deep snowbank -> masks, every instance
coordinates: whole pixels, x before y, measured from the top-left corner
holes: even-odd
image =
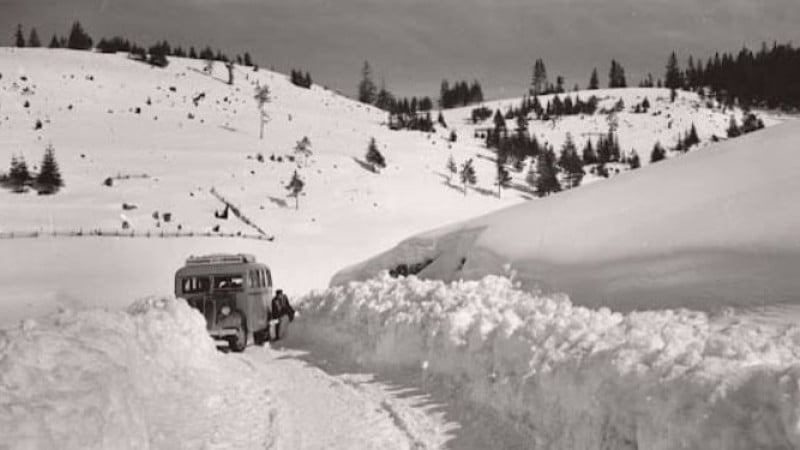
[[[304,299],[302,317],[293,335],[302,334],[340,348],[361,363],[384,369],[414,368],[441,379],[478,404],[492,409],[531,436],[533,449],[659,449],[692,448],[715,449],[797,448],[800,444],[800,328],[760,325],[731,315],[713,318],[703,313],[684,310],[622,314],[573,306],[567,298],[537,296],[517,290],[507,278],[489,276],[482,280],[447,284],[440,281],[423,281],[414,277],[394,279],[385,274],[375,279],[338,286]]]
[[[181,300],[151,299],[134,303],[125,313],[94,310],[60,313],[42,322],[26,321],[17,329],[0,333],[0,448],[122,449],[135,448],[264,448],[269,446],[274,412],[269,395],[255,379],[253,369],[237,358],[220,354],[206,332],[204,318]]]
[[[400,264],[412,265],[432,261],[418,273],[420,277],[446,280],[479,279],[489,274],[500,275],[507,264],[512,265],[524,287],[567,293],[577,305],[607,306],[616,311],[678,307],[715,311],[721,306],[744,306],[797,301],[800,284],[795,268],[800,264],[800,154],[797,150],[800,121],[794,121],[712,146],[608,180],[516,206],[407,239],[391,250],[337,274],[331,284],[366,279]]]

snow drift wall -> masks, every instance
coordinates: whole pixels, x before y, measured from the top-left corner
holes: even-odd
[[[253,370],[237,358],[220,354],[206,332],[204,319],[182,300],[166,299],[135,302],[125,313],[96,310],[60,313],[41,322],[26,321],[18,329],[0,332],[0,448],[120,449],[175,448],[265,448],[269,446],[273,407],[267,393],[254,377]]]
[[[385,273],[375,279],[338,286],[304,299],[300,333],[346,349],[350,357],[367,365],[388,369],[417,369],[426,374],[442,378],[477,404],[491,409],[530,436],[532,449],[657,449],[692,448],[713,449],[799,448],[800,440],[800,328],[762,325],[732,316],[712,318],[703,313],[684,310],[624,314],[573,306],[566,297],[542,297],[517,290],[508,278],[489,276],[479,281],[459,282],[423,281],[414,277],[395,279]]]

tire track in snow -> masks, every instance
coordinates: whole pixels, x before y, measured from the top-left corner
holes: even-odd
[[[278,407],[274,449],[388,449],[417,450],[442,448],[449,437],[441,416],[430,412],[428,406],[421,405],[420,396],[410,395],[406,390],[384,385],[374,380],[371,375],[357,374],[331,375],[299,358],[303,353],[286,350],[252,347],[243,355],[256,366],[261,379],[269,389]]]

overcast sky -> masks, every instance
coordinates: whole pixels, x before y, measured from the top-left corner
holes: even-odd
[[[800,42],[800,6],[797,0],[175,0],[0,0],[0,43],[10,46],[16,23],[22,23],[26,33],[34,25],[46,44],[53,33],[66,34],[72,21],[78,19],[95,39],[120,34],[147,45],[164,37],[174,45],[213,46],[231,54],[248,50],[260,65],[286,71],[292,67],[310,71],[315,81],[352,95],[364,60],[371,61],[378,83],[383,76],[389,88],[399,94],[436,95],[442,78],[479,79],[490,97],[517,96],[527,87],[534,58],[544,58],[550,77],[563,73],[569,87],[576,83],[585,86],[592,68],[597,66],[604,84],[611,57],[621,61],[627,72],[629,83],[636,84],[649,70],[659,77],[671,49],[678,51],[683,62],[689,52],[706,57],[716,51],[733,51],[745,44],[756,48],[763,41]]]

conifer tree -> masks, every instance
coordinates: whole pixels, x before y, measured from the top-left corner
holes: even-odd
[[[368,61],[365,61],[361,72],[362,78],[358,87],[358,100],[363,103],[370,104],[375,103],[376,97],[376,87],[372,79],[372,71]]]
[[[250,54],[248,53],[250,52],[245,52],[243,59],[243,64],[248,67],[252,67],[253,66],[253,62]]]
[[[376,141],[374,137],[370,139],[365,159],[371,166],[373,171],[377,173],[379,172],[379,168],[385,168],[386,164],[385,159],[378,149]]]
[[[666,159],[666,152],[659,142],[656,142],[651,153],[650,162],[653,163]]]
[[[458,168],[452,156],[453,155],[450,155],[446,164],[446,168],[448,172],[448,182],[449,184],[452,180],[452,176],[458,173]]]
[[[686,143],[687,149],[695,145],[700,144],[700,141],[701,142],[699,137],[694,123],[692,123],[691,128],[686,139]]]
[[[19,48],[24,48],[26,45],[23,33],[21,24],[18,24],[17,29],[15,33],[15,46]]]
[[[664,81],[664,87],[671,89],[678,89],[682,87],[683,83],[682,78],[682,74],[679,67],[677,57],[675,52],[672,52],[669,58],[667,63]]]
[[[583,166],[583,162],[578,154],[577,149],[570,133],[567,133],[566,139],[561,150],[561,157],[559,161],[559,166],[563,169],[566,175],[567,188],[573,188],[579,186],[584,175]]]
[[[535,95],[544,94],[548,83],[547,76],[546,68],[544,63],[542,59],[537,59],[534,64],[533,71],[530,94]]]
[[[54,149],[52,145],[48,145],[45,152],[41,165],[40,171],[36,179],[37,190],[41,194],[52,194],[57,192],[64,185],[56,159],[55,161]]]
[[[12,156],[12,158],[9,173],[9,180],[11,187],[14,192],[20,193],[26,191],[26,185],[31,181],[31,176],[28,170],[24,157],[20,156],[19,158]]]
[[[27,44],[28,44],[28,47],[36,48],[41,47],[41,42],[37,32],[35,28],[32,28],[29,37]]]
[[[616,61],[612,59],[611,66],[609,73],[609,88],[623,88],[627,87],[627,84],[624,69],[621,64]]]
[[[636,169],[640,168],[641,164],[640,159],[637,152],[633,150],[629,159],[629,165],[631,169]]]
[[[742,134],[741,131],[738,126],[736,120],[734,116],[730,116],[729,126],[727,130],[727,136],[730,138],[734,138],[739,136]]]
[[[92,48],[92,44],[93,42],[90,36],[85,32],[80,23],[77,21],[73,23],[68,39],[66,47],[71,49],[84,50],[88,50]]]
[[[50,44],[49,42],[48,48],[52,48],[50,49],[56,48],[60,48],[60,44],[58,39],[56,35],[54,34],[51,39]]]
[[[498,198],[500,198],[502,189],[509,188],[511,181],[511,177],[508,171],[502,163],[498,160],[496,167],[496,179],[495,183],[498,187]]]
[[[191,46],[189,51],[189,55],[188,57],[192,59],[197,59],[198,57],[197,53],[194,47],[192,46]]]
[[[303,159],[303,164],[307,165],[309,159],[313,153],[311,149],[311,143],[310,139],[305,135],[301,140],[296,143],[294,150],[298,157]]]
[[[463,192],[466,197],[467,194],[467,189],[468,185],[473,186],[477,183],[477,178],[472,159],[468,159],[462,166],[460,172],[460,178],[463,185]]]
[[[561,186],[558,180],[558,169],[556,165],[556,157],[552,147],[549,147],[537,156],[536,169],[536,182],[535,191],[538,196],[542,197],[561,190]]]
[[[299,209],[299,197],[302,192],[304,188],[305,183],[299,175],[297,171],[295,170],[291,179],[289,183],[285,188],[290,191],[289,196],[294,197],[296,204],[296,210]]]
[[[597,69],[598,68],[594,68],[591,75],[588,87],[589,90],[595,90],[599,89],[599,81]]]
[[[585,164],[594,164],[598,162],[598,158],[597,154],[594,149],[592,144],[591,139],[588,138],[583,150],[583,160]]]
[[[267,84],[263,85],[264,86],[258,85],[256,88],[254,97],[257,103],[260,115],[260,139],[263,139],[264,133],[264,127],[265,123],[269,120],[269,116],[265,110],[264,111],[264,106],[271,101],[270,90]]]

